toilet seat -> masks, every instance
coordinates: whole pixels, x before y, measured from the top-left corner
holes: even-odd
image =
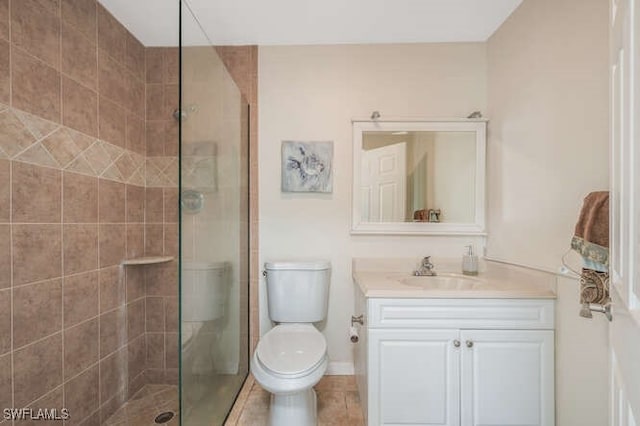
[[[281,324],[269,331],[259,340],[256,351],[256,360],[271,374],[285,378],[294,378],[303,376],[314,370],[317,366],[325,360],[327,349],[326,341],[323,335],[311,324]]]

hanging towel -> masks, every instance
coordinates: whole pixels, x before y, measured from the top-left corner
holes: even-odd
[[[585,197],[584,201],[571,243],[571,247],[576,251],[588,262],[590,261],[608,267],[609,263],[609,191],[599,191],[590,193]]]
[[[608,271],[609,259],[609,191],[599,191],[588,194],[584,201],[570,246],[582,256],[584,265],[581,275],[580,284],[580,302],[583,306],[580,315],[591,319],[591,312],[588,307],[589,303],[600,304],[605,304],[609,302],[609,275]]]

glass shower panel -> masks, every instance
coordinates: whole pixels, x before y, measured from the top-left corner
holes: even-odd
[[[223,424],[248,373],[248,134],[248,105],[216,51],[205,35],[187,4],[183,2],[181,25],[181,106],[176,115],[180,119],[181,217],[181,360],[180,364],[181,386],[181,412],[183,425]]]

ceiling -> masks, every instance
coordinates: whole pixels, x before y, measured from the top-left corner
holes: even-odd
[[[446,42],[485,41],[520,4],[523,0],[324,0],[320,1],[300,0],[185,0],[205,32],[200,31],[197,23],[189,13],[185,13],[183,43],[190,44],[238,45],[243,44],[274,45],[308,44]],[[158,46],[177,45],[178,35],[178,0],[98,0],[146,46]]]

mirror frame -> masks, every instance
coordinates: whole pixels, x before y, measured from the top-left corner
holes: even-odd
[[[486,120],[462,119],[451,120],[418,120],[410,121],[352,120],[353,134],[352,203],[352,219],[351,234],[414,235],[486,235],[485,228],[485,192],[486,170]],[[364,222],[360,220],[361,214],[360,185],[363,133],[371,131],[407,131],[411,132],[426,131],[454,131],[475,132],[476,138],[475,212],[474,221],[469,223],[395,222]]]

